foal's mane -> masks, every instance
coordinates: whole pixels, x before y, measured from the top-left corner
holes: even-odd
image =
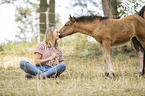
[[[95,19],[99,19],[99,21],[101,21],[105,19],[108,19],[110,17],[104,17],[95,15],[92,15],[88,16],[84,16],[76,17],[75,20],[76,22],[89,21],[93,21]]]

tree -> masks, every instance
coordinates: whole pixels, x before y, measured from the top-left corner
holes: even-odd
[[[48,11],[49,5],[47,4],[47,0],[40,0],[40,2],[39,7],[40,7],[38,11],[39,12],[40,12],[39,22],[40,34],[40,41],[42,41],[46,30],[46,25],[47,27],[46,22],[46,14],[44,14]]]
[[[48,26],[47,24],[49,23],[49,27],[54,26],[55,26],[55,0],[49,0],[49,5],[47,4],[47,0],[40,0],[40,10],[39,8],[40,16],[39,20],[40,19],[39,25],[40,27],[40,41],[42,41],[45,33]],[[49,12],[49,18],[48,16],[47,12],[48,14]]]
[[[102,0],[102,6],[104,14],[104,16],[111,17],[112,18],[116,18],[114,19],[119,18],[118,14],[119,16],[117,9],[117,0]]]
[[[54,28],[55,26],[55,0],[50,0],[49,3],[49,27],[53,26]]]

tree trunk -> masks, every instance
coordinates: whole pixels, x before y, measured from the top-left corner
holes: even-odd
[[[51,26],[55,27],[55,0],[50,0],[49,3],[49,27],[53,27]]]
[[[40,41],[42,41],[43,40],[46,29],[46,16],[45,12],[47,11],[48,7],[47,0],[40,0],[40,9],[39,7],[40,14],[39,21],[40,35]]]
[[[102,0],[102,4],[104,15],[105,16],[107,16],[115,19],[118,18],[119,18],[117,8],[117,0]]]

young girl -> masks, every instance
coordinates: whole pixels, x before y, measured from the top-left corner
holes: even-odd
[[[21,61],[20,63],[20,67],[23,71],[27,73],[26,76],[27,78],[31,78],[36,76],[37,75],[41,78],[47,78],[45,77],[52,78],[56,78],[61,74],[63,73],[66,68],[66,64],[63,62],[61,61],[65,61],[64,60],[61,49],[57,47],[59,46],[58,45],[57,40],[59,39],[59,35],[60,35],[57,31],[57,29],[53,27],[52,27],[48,29],[45,34],[44,41],[39,43],[37,46],[35,51],[34,52],[35,55],[34,62],[35,65],[33,65],[26,61]]]

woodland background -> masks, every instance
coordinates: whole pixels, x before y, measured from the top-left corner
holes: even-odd
[[[39,95],[48,96],[102,96],[127,96],[145,96],[145,88],[144,77],[137,77],[138,68],[139,62],[139,58],[137,53],[134,49],[131,43],[122,47],[113,48],[111,51],[113,65],[116,75],[115,79],[106,79],[104,75],[104,69],[101,46],[91,37],[78,33],[64,38],[59,40],[59,45],[63,52],[65,61],[67,65],[67,69],[61,77],[56,79],[52,79],[42,80],[37,78],[29,80],[25,78],[25,74],[19,67],[19,62],[22,60],[26,60],[33,64],[33,53],[38,43],[42,41],[47,27],[54,26],[60,29],[63,25],[60,19],[61,14],[56,13],[55,7],[56,9],[57,0],[1,0],[0,5],[9,4],[13,4],[16,8],[15,14],[17,26],[18,30],[16,35],[16,39],[12,41],[6,40],[7,41],[2,43],[0,40],[0,95],[3,96],[11,95],[14,96],[41,96]],[[69,0],[71,7],[78,10],[73,13],[75,17],[85,15],[96,14],[100,16],[107,16],[118,19],[129,15],[136,14],[145,4],[145,0]],[[103,10],[103,13],[99,13],[99,10]],[[39,22],[33,22],[37,20]]]

